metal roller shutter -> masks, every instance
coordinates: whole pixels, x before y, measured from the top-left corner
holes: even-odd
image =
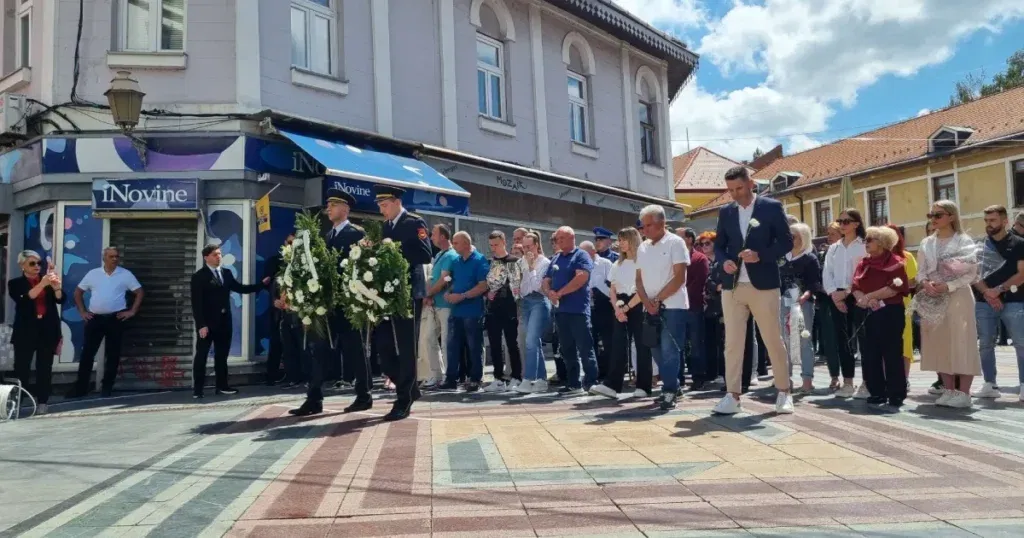
[[[133,272],[143,287],[145,295],[139,314],[133,319],[124,335],[122,356],[126,358],[189,356],[193,354],[194,321],[192,317],[189,284],[196,267],[197,219],[164,219],[126,220],[110,221],[110,244],[119,249],[123,266]]]

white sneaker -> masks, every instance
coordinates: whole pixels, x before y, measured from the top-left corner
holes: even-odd
[[[513,379],[507,383],[507,391],[516,391],[517,388],[522,382],[518,380]]]
[[[750,382],[749,387],[756,387],[760,384],[757,378],[755,377],[756,378],[752,378]]]
[[[648,392],[642,389],[636,389],[633,394],[634,399],[635,398],[647,398],[651,395]],[[1024,401],[1024,398],[1022,398],[1022,401]]]
[[[726,415],[732,415],[741,411],[741,404],[731,393],[726,395],[714,408],[712,413]]]
[[[871,397],[871,395],[866,385],[862,384],[857,391],[853,396],[854,400],[855,399],[865,400]]]
[[[499,393],[507,391],[507,386],[505,382],[501,380],[496,380],[483,388],[483,392],[492,393]]]
[[[725,384],[725,380],[723,376],[719,376],[715,378],[713,382],[715,384]]]
[[[792,395],[788,392],[779,392],[776,401],[776,410],[777,414],[794,414],[794,407]]]
[[[947,405],[948,407],[962,409],[969,409],[973,407],[973,401],[970,395],[961,391],[955,390],[952,397],[948,400]]]
[[[944,390],[943,392],[935,402],[935,405],[940,406],[948,406],[949,401],[953,398],[955,391],[951,390]]]
[[[548,388],[549,386],[547,381],[543,379],[540,379],[532,382],[531,393],[545,393],[549,391]]]
[[[529,394],[533,392],[534,381],[524,380],[516,386],[513,390],[518,393],[523,394]]]
[[[976,398],[999,398],[1001,395],[1001,393],[996,386],[992,383],[985,382],[980,390],[975,391],[973,395]]]
[[[855,387],[851,384],[845,384],[838,390],[833,394],[837,398],[849,398],[853,397],[855,393]]]
[[[612,399],[617,399],[617,394],[614,390],[609,388],[602,384],[598,384],[592,386],[589,390],[589,394],[597,396],[603,396]]]

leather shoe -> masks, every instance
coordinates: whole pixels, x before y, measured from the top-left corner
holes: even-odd
[[[308,416],[321,413],[323,410],[321,401],[313,403],[307,400],[298,408],[287,411],[291,415],[299,417]]]
[[[402,420],[408,418],[410,414],[408,409],[404,409],[396,407],[383,417],[383,420],[387,422],[396,421]]]
[[[357,400],[348,406],[343,410],[344,413],[348,413],[364,411],[372,409],[373,405],[373,400],[372,399],[368,400]]]

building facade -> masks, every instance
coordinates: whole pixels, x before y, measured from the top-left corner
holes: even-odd
[[[674,202],[668,106],[696,67],[697,58],[682,43],[651,28],[607,0],[436,0],[411,2],[387,0],[97,0],[4,0],[0,90],[5,102],[0,140],[10,148],[0,156],[0,214],[6,216],[5,244],[11,254],[31,247],[61,270],[69,294],[87,270],[97,265],[103,245],[121,247],[125,265],[137,273],[148,295],[126,350],[126,377],[163,386],[182,385],[194,341],[186,277],[199,266],[201,244],[219,241],[228,266],[245,282],[261,278],[264,263],[279,247],[299,210],[321,206],[324,187],[339,185],[360,198],[359,218],[375,216],[368,192],[376,181],[409,185],[408,203],[431,222],[445,222],[480,239],[490,230],[528,226],[547,233],[564,224],[580,229],[583,239],[594,225],[616,229],[632,224],[643,205],[661,202],[674,220],[682,218],[681,206]],[[267,352],[269,297],[234,296],[232,362],[243,367]],[[114,124],[104,93],[121,71],[129,72],[146,94],[139,123],[128,138]],[[81,347],[82,323],[73,307],[63,309],[66,341],[56,371],[72,371]],[[273,187],[270,232],[256,233],[253,203]],[[17,273],[14,256],[7,256],[7,274]],[[159,197],[174,192],[174,204]]]

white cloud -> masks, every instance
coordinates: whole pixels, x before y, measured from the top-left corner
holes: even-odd
[[[614,0],[618,5],[649,23],[657,26],[665,31],[671,31],[672,27],[687,28],[697,28],[707,23],[707,14],[698,0]]]
[[[917,117],[921,117],[931,113],[931,110],[927,108],[922,108],[924,109],[919,110],[916,116]]]

